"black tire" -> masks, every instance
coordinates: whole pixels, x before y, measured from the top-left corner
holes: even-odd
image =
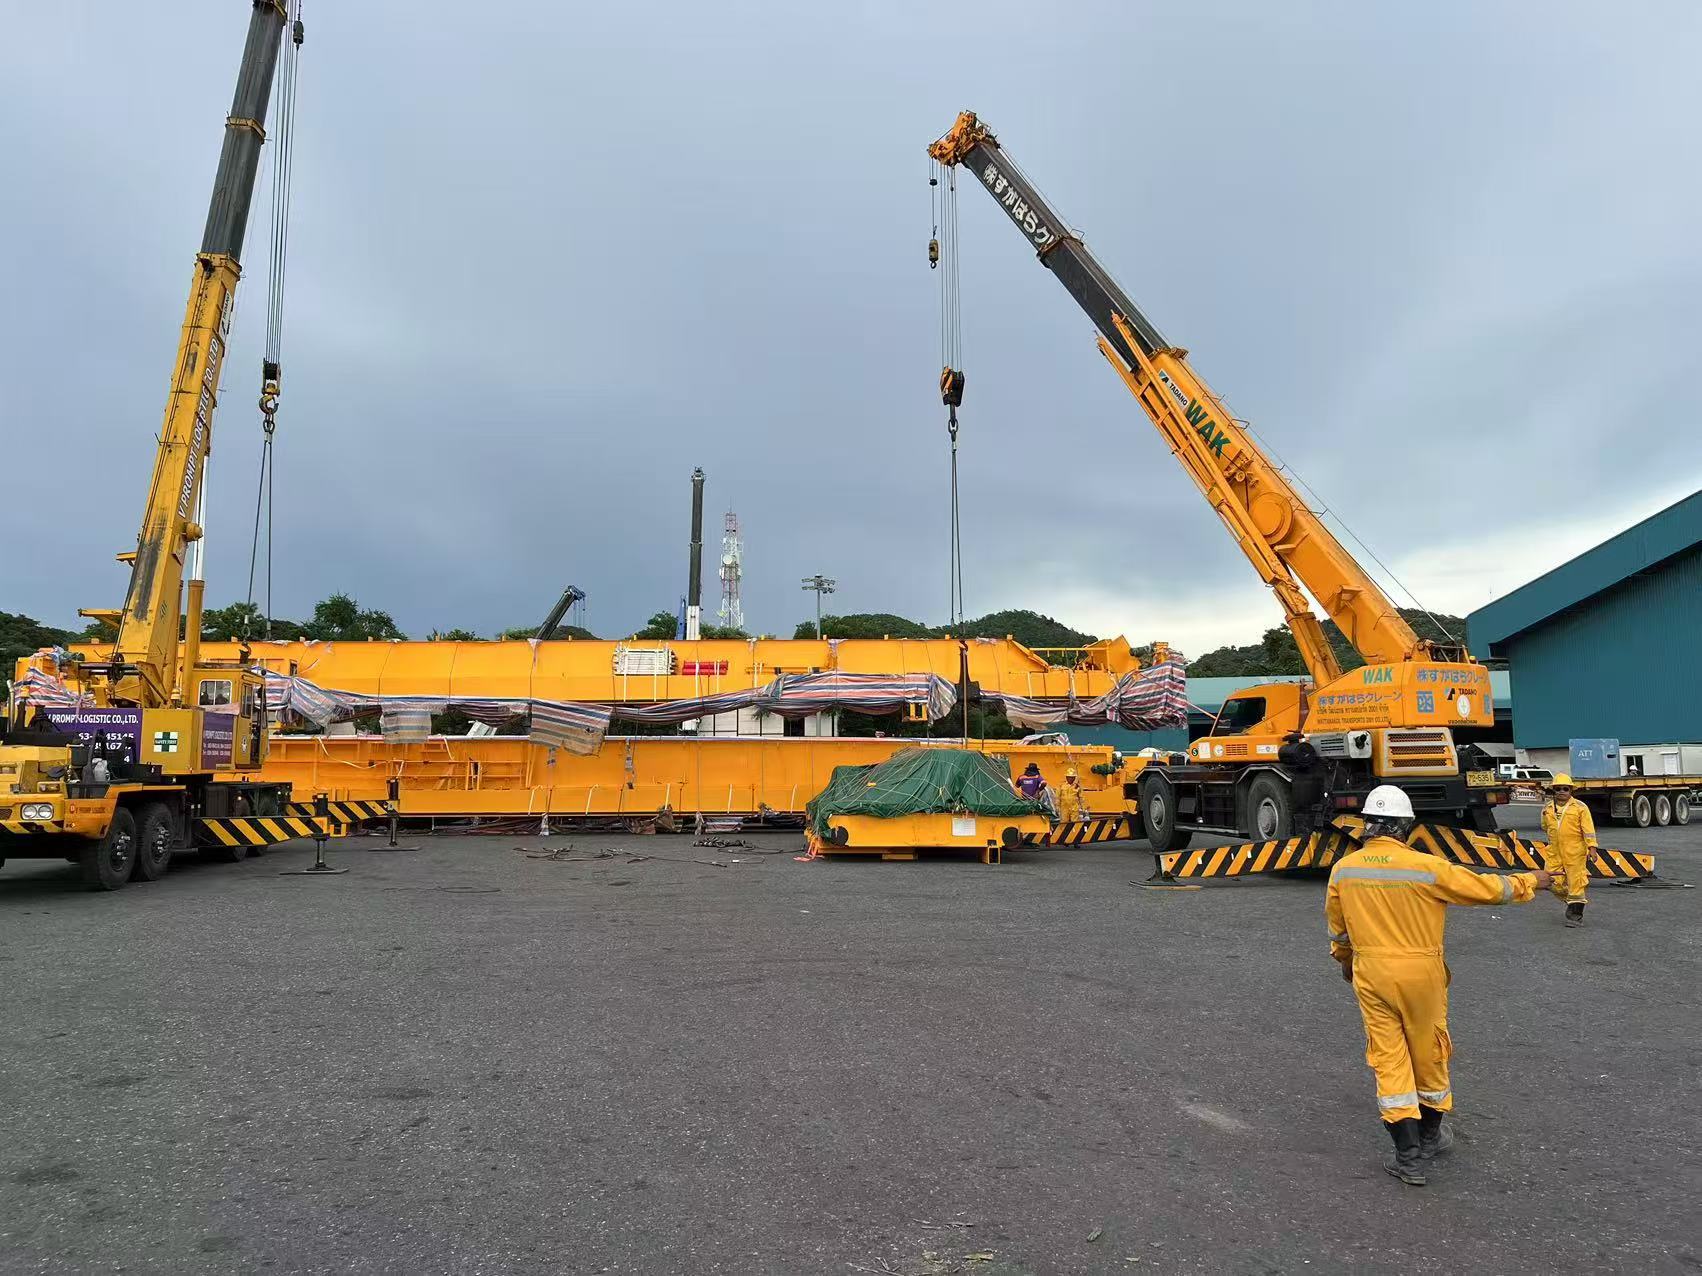
[[[1653,819],[1653,806],[1647,794],[1637,793],[1632,800],[1632,820],[1636,827],[1643,828],[1649,827]]]
[[[1670,825],[1673,817],[1672,800],[1665,794],[1657,794],[1654,799],[1654,808],[1653,812],[1655,824],[1662,827]]]
[[[163,803],[153,803],[142,809],[138,837],[134,875],[139,880],[158,881],[169,869],[177,833],[175,814],[170,806]]]
[[[1680,793],[1673,798],[1673,823],[1681,826],[1689,824],[1691,816],[1691,805],[1688,795]]]
[[[1293,828],[1292,795],[1288,784],[1276,775],[1262,774],[1254,779],[1248,789],[1246,826],[1243,830],[1244,835],[1256,842],[1287,840],[1292,834]]]
[[[1144,834],[1153,851],[1163,852],[1181,849],[1187,846],[1192,834],[1177,827],[1176,803],[1173,786],[1168,778],[1160,774],[1148,774],[1141,778],[1138,789],[1137,806]]]
[[[79,857],[82,879],[88,889],[110,891],[122,888],[130,879],[136,861],[137,831],[135,820],[130,811],[120,808],[115,813],[105,838],[83,849]]]

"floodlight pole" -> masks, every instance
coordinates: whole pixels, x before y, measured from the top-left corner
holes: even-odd
[[[814,591],[816,598],[816,631],[818,640],[823,639],[822,602],[823,595],[835,592],[837,580],[819,574],[802,578],[802,588],[807,591]]]

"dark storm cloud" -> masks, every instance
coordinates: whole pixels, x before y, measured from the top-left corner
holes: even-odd
[[[1696,451],[1643,446],[1661,432],[1695,429],[1702,185],[1693,162],[1702,32],[1694,5],[1647,3],[1603,26],[1598,6],[1074,5],[1065,22],[1015,4],[936,12],[910,5],[649,7],[495,3],[438,17],[397,2],[307,7],[278,470],[278,608],[296,614],[333,588],[392,611],[410,632],[460,624],[486,631],[535,619],[568,580],[586,587],[599,631],[627,630],[683,592],[689,470],[707,469],[712,531],[730,504],[747,530],[747,611],[754,628],[785,631],[809,609],[798,576],[835,574],[845,609],[944,613],[944,440],[923,146],[972,105],[1195,366],[1435,606],[1466,608],[1697,483]],[[131,542],[247,9],[239,0],[195,0],[119,23],[104,4],[37,6],[13,15],[0,60],[0,138],[9,170],[0,228],[9,303],[0,327],[0,405],[9,445],[43,477],[9,485],[0,524],[8,545],[0,606],[57,622],[121,595],[122,569],[100,565]],[[977,189],[962,191],[967,579],[971,611],[1032,604],[1089,627],[1199,641],[1249,638],[1275,611],[1095,350],[1086,321]],[[225,377],[209,506],[210,599],[239,597],[246,582],[266,240],[263,220],[249,234],[247,291]],[[1461,568],[1460,545],[1499,546],[1491,567]]]

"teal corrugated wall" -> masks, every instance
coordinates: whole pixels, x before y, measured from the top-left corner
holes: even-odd
[[[1516,745],[1525,748],[1565,747],[1571,738],[1616,738],[1627,743],[1702,740],[1702,547],[1697,547],[1593,597],[1579,608],[1552,618],[1508,640]]]

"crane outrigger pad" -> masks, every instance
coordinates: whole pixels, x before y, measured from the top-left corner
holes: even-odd
[[[1330,829],[1290,839],[1195,850],[1155,853],[1155,883],[1187,878],[1232,877],[1303,868],[1326,868],[1361,844],[1353,832]],[[1530,871],[1546,867],[1547,844],[1523,839],[1512,833],[1486,834],[1431,824],[1416,825],[1408,840],[1416,848],[1473,868]],[[1654,876],[1654,856],[1602,847],[1590,853],[1589,870],[1592,877],[1640,881]]]

